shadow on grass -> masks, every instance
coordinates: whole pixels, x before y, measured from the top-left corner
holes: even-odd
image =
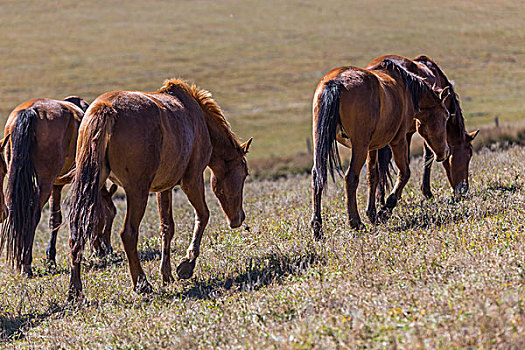
[[[33,313],[17,316],[10,316],[0,315],[0,345],[14,341],[19,340],[24,338],[28,329],[36,327],[46,320],[49,317],[56,314],[63,314],[67,307],[71,307],[66,305],[61,306],[55,305],[51,305],[46,311],[39,313]]]
[[[489,184],[485,189],[469,195],[458,201],[472,201],[472,205],[463,208],[464,210],[458,209],[459,202],[453,199],[442,201],[423,201],[416,205],[411,205],[405,216],[399,221],[401,222],[392,229],[397,232],[413,229],[426,229],[430,227],[438,227],[452,223],[457,223],[465,221],[467,219],[481,219],[488,216],[497,214],[500,210],[499,208],[487,207],[480,210],[476,205],[475,199],[478,197],[487,200],[496,196],[506,196],[513,195],[521,189],[523,186],[515,181],[511,183],[504,183],[496,181]]]
[[[204,281],[198,281],[192,284],[190,288],[180,293],[166,296],[169,298],[189,298],[203,300],[215,300],[227,291],[233,290],[238,291],[253,291],[258,290],[275,282],[280,283],[286,276],[293,275],[298,275],[312,266],[323,262],[324,258],[317,254],[312,252],[307,252],[300,255],[289,255],[278,253],[274,253],[259,257],[251,258],[247,261],[243,272],[235,276],[224,278],[216,278]]]
[[[84,266],[86,270],[100,270],[105,269],[111,266],[119,267],[125,265],[127,262],[127,258],[124,251],[118,251],[111,254],[105,257],[100,258],[94,257],[89,259],[85,261]],[[151,247],[146,247],[139,251],[139,258],[141,262],[146,262],[153,261],[161,259],[161,253],[159,249]]]

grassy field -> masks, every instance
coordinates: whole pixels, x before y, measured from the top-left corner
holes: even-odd
[[[132,290],[126,261],[117,234],[112,239],[117,251],[104,269],[96,260],[87,260],[84,275],[85,301],[79,305],[68,305],[67,229],[60,230],[58,250],[58,275],[46,275],[43,261],[47,230],[44,222],[40,225],[35,246],[35,279],[24,280],[0,263],[0,310],[1,340],[6,348],[295,348],[299,349],[318,348],[492,348],[519,349],[525,347],[525,218],[524,197],[525,149],[515,146],[507,150],[482,150],[473,158],[470,196],[467,200],[452,204],[442,168],[436,169],[434,187],[435,199],[426,202],[418,190],[421,158],[412,163],[414,175],[399,206],[387,224],[374,227],[368,224],[365,232],[351,231],[347,224],[342,183],[330,184],[324,203],[325,228],[328,239],[323,243],[313,242],[309,228],[310,210],[309,177],[299,176],[273,181],[252,181],[247,184],[245,200],[246,224],[243,229],[229,230],[215,200],[209,197],[212,218],[206,232],[194,277],[188,281],[178,281],[168,286],[162,286],[160,274],[160,246],[155,199],[151,198],[141,229],[140,248],[143,264],[155,291],[149,296],[138,296]],[[175,262],[182,257],[189,242],[194,214],[180,190],[175,196],[176,233],[173,248]],[[118,211],[114,231],[122,224],[125,204],[123,200],[116,200]],[[358,201],[363,218],[366,186],[360,186]]]
[[[224,109],[235,130],[244,139],[255,136],[251,160],[293,155],[306,149],[305,140],[311,133],[311,99],[315,85],[324,73],[336,66],[351,65],[363,66],[379,55],[394,53],[411,57],[424,53],[437,60],[452,80],[461,96],[469,130],[492,122],[496,114],[504,124],[522,119],[525,108],[524,34],[525,30],[522,4],[511,0],[488,1],[385,1],[377,0],[348,2],[343,0],[317,1],[246,1],[234,0],[212,1],[79,1],[63,0],[44,6],[40,2],[3,0],[0,7],[0,116],[5,119],[10,110],[23,101],[37,97],[61,98],[75,93],[91,100],[103,92],[122,89],[155,90],[169,77],[181,76],[211,90]]]
[[[91,100],[105,91],[126,89],[155,90],[169,77],[183,77],[213,92],[240,139],[255,137],[248,159],[251,171],[259,177],[306,172],[312,157],[306,153],[306,140],[311,134],[311,96],[320,77],[332,67],[346,65],[364,66],[375,57],[392,53],[413,57],[423,53],[437,60],[459,91],[469,130],[482,127],[471,167],[471,188],[468,200],[453,204],[442,167],[436,166],[433,184],[435,199],[426,202],[418,191],[421,159],[413,159],[413,176],[389,223],[358,232],[348,229],[342,183],[328,185],[323,212],[327,242],[313,242],[310,230],[310,179],[304,175],[290,175],[277,181],[253,179],[246,185],[245,208],[247,219],[243,229],[229,230],[215,199],[208,195],[212,216],[202,244],[201,255],[193,279],[162,286],[160,272],[160,240],[156,199],[152,196],[141,225],[140,250],[144,267],[155,292],[147,297],[134,294],[118,232],[124,219],[125,203],[121,196],[115,201],[119,211],[113,229],[115,254],[105,262],[87,258],[84,271],[85,300],[79,306],[66,303],[68,283],[68,224],[59,231],[57,274],[47,274],[44,263],[48,208],[43,213],[34,248],[36,278],[24,280],[0,259],[0,348],[128,348],[380,348],[525,348],[525,242],[524,147],[480,149],[482,143],[523,140],[525,105],[525,29],[522,5],[515,1],[393,1],[240,1],[70,1],[43,2],[0,0],[0,121],[18,104],[34,97],[62,98],[73,93]],[[176,235],[173,244],[173,265],[184,255],[193,226],[193,210],[179,190],[174,197]],[[361,215],[366,223],[364,176],[358,198]],[[500,119],[501,129],[492,128],[495,115]]]

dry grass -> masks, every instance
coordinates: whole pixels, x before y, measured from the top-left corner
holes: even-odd
[[[351,64],[363,66],[381,54],[394,53],[412,57],[424,53],[436,59],[456,85],[456,89],[461,95],[469,130],[490,122],[497,113],[502,123],[523,118],[525,95],[524,55],[522,7],[519,2],[507,0],[474,2],[461,0],[384,1],[378,0],[350,2],[342,0],[318,1],[245,1],[235,0],[213,1],[83,1],[62,0],[44,6],[37,1],[2,1],[0,28],[0,114],[3,118],[19,103],[35,97],[61,98],[75,93],[90,100],[104,92],[121,89],[155,90],[166,78],[181,76],[213,92],[234,128],[243,139],[254,136],[252,159],[279,157],[305,150],[305,140],[311,133],[311,96],[320,77],[332,67]]]
[[[402,200],[388,224],[376,227],[368,226],[367,231],[358,233],[349,229],[345,218],[342,185],[330,185],[324,201],[325,229],[329,239],[324,243],[313,243],[309,227],[310,209],[309,177],[299,176],[273,181],[253,181],[247,184],[245,206],[248,217],[244,230],[228,230],[215,200],[209,198],[212,215],[194,278],[162,287],[159,271],[159,236],[155,201],[152,197],[141,227],[140,251],[146,272],[156,291],[145,298],[132,293],[126,262],[117,235],[112,238],[117,252],[103,269],[91,260],[84,276],[86,299],[81,305],[71,306],[65,302],[68,282],[67,253],[67,229],[60,230],[58,251],[59,274],[46,275],[43,262],[47,230],[42,222],[36,236],[34,267],[39,276],[24,281],[0,264],[0,318],[2,342],[6,348],[198,348],[396,348],[523,348],[525,344],[525,245],[524,226],[525,218],[523,184],[525,149],[514,147],[504,151],[480,150],[473,159],[470,197],[466,200],[453,204],[442,169],[435,169],[433,187],[436,199],[425,201],[417,188],[421,158],[412,163],[413,175]],[[173,257],[180,260],[189,241],[194,213],[179,190],[175,196],[176,235],[174,240]],[[119,210],[114,230],[118,231],[123,219],[125,202],[117,200]],[[360,211],[364,218],[365,186],[361,185],[359,195]]]
[[[117,252],[102,269],[99,261],[87,260],[84,278],[86,300],[79,306],[65,303],[68,284],[67,225],[59,232],[58,275],[47,275],[44,264],[48,209],[44,210],[34,248],[36,278],[23,280],[0,261],[0,348],[323,348],[525,348],[524,180],[525,150],[516,146],[502,151],[494,147],[494,152],[482,148],[473,159],[470,199],[453,204],[442,169],[434,170],[434,200],[426,202],[418,191],[421,159],[413,160],[413,177],[390,223],[359,233],[349,230],[345,217],[342,185],[330,186],[324,202],[326,243],[313,243],[310,231],[310,179],[302,174],[274,181],[258,180],[247,183],[245,207],[248,217],[244,230],[229,230],[215,200],[209,198],[212,215],[193,280],[160,285],[158,216],[153,196],[141,226],[140,249],[144,267],[156,291],[147,297],[134,295],[117,232],[124,218],[125,201],[116,200],[119,212],[115,222],[113,242]],[[262,176],[305,171],[310,167],[304,140],[311,134],[310,99],[318,79],[331,67],[349,64],[362,66],[381,54],[394,53],[412,57],[423,53],[436,59],[457,86],[469,129],[492,124],[495,114],[510,136],[520,138],[513,123],[523,118],[525,85],[522,5],[515,1],[379,1],[205,1],[59,1],[51,3],[6,0],[0,8],[0,114],[4,119],[17,104],[35,97],[61,98],[74,93],[91,100],[104,91],[123,89],[155,90],[169,77],[181,76],[211,90],[240,137],[256,136],[250,155],[254,171]],[[194,213],[180,190],[174,197],[176,235],[173,246],[174,263],[181,258],[190,240]],[[364,219],[365,186],[360,186],[360,210]],[[484,128],[485,137],[499,139],[495,132]]]

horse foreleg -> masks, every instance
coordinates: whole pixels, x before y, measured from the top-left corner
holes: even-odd
[[[422,179],[421,188],[423,194],[427,199],[431,199],[433,196],[431,191],[430,182],[430,177],[431,171],[434,155],[431,150],[425,142],[424,145],[424,166]]]
[[[376,214],[375,195],[379,180],[379,174],[377,160],[378,150],[368,151],[367,166],[367,180],[369,188],[368,191],[368,202],[367,215],[371,223],[375,225],[376,219]]]
[[[52,267],[56,267],[56,246],[57,234],[60,227],[62,223],[61,206],[61,192],[64,185],[53,185],[49,204],[50,210],[49,226],[50,230],[50,237],[46,251],[47,260],[48,264]]]
[[[172,273],[170,258],[170,249],[171,243],[174,233],[174,224],[172,212],[172,189],[158,193],[157,194],[157,199],[160,221],[160,232],[162,239],[162,252],[161,273],[164,283],[169,283],[174,281]]]
[[[124,224],[121,233],[121,237],[128,260],[130,271],[135,291],[140,294],[148,293],[152,291],[152,287],[147,280],[146,276],[140,262],[137,247],[139,230],[139,226],[144,214],[148,198],[148,190],[149,186],[144,189],[140,189],[133,186],[131,187],[125,187],[127,202],[127,210]]]
[[[322,200],[323,184],[318,182],[318,175],[314,167],[312,170],[312,185],[313,191],[312,196],[313,210],[313,214],[311,222],[311,226],[313,230],[314,239],[319,240],[323,239],[324,236],[322,230],[322,219],[321,212]]]
[[[390,145],[392,150],[394,160],[399,171],[397,176],[396,183],[393,189],[380,213],[381,220],[386,221],[394,208],[401,197],[403,189],[408,182],[410,176],[410,172],[408,154],[408,145],[404,137],[399,143]]]
[[[352,143],[352,155],[350,165],[345,175],[347,203],[347,210],[349,218],[349,223],[352,228],[357,230],[363,227],[357,208],[357,201],[356,194],[359,181],[359,176],[362,168],[366,160],[368,151],[368,146],[359,145]]]
[[[202,173],[195,179],[185,179],[182,183],[182,188],[195,211],[195,222],[192,240],[187,250],[186,257],[182,259],[177,268],[178,277],[182,279],[189,279],[193,274],[195,266],[196,260],[200,253],[200,245],[203,233],[209,218],[209,211],[205,201],[204,190],[204,183]]]

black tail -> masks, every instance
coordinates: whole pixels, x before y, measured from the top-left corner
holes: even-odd
[[[20,267],[23,254],[31,249],[37,217],[39,213],[39,196],[38,179],[33,160],[34,136],[34,125],[39,115],[33,108],[18,111],[15,127],[11,134],[12,155],[9,170],[6,195],[8,210],[8,216],[0,233],[0,253],[6,247],[7,260]]]
[[[327,179],[327,168],[329,169],[331,177],[335,182],[334,169],[341,175],[341,163],[336,138],[337,128],[340,123],[340,117],[339,112],[341,88],[344,88],[343,82],[336,80],[332,80],[325,83],[325,86],[321,96],[318,111],[317,123],[315,132],[316,138],[314,165],[314,170],[315,174],[314,179],[316,186],[323,187]]]
[[[388,145],[378,150],[378,163],[379,181],[377,189],[377,197],[380,202],[384,205],[384,198],[387,190],[392,184],[392,177],[390,171],[392,167],[392,151]]]

